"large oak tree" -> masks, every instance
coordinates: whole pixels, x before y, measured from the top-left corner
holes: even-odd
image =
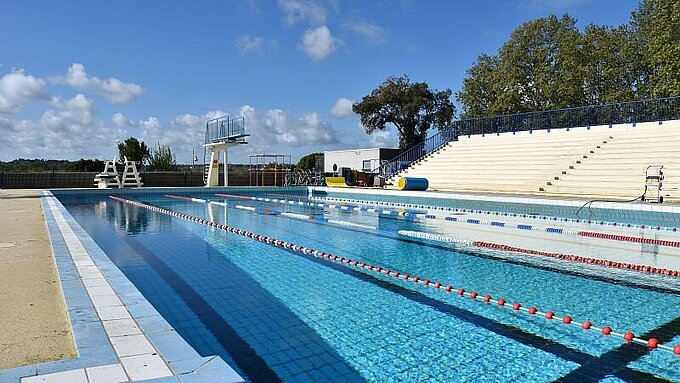
[[[363,97],[361,101],[354,104],[351,109],[360,116],[362,124],[368,134],[378,130],[385,130],[390,123],[395,126],[399,134],[399,146],[403,149],[411,147],[422,142],[427,136],[427,132],[431,127],[444,128],[451,122],[454,114],[455,108],[450,99],[452,93],[449,88],[442,91],[430,89],[426,82],[411,82],[408,76],[404,75],[399,77],[389,77],[368,95]]]

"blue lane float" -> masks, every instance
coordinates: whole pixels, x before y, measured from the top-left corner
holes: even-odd
[[[397,186],[399,190],[415,190],[420,191],[427,190],[429,183],[427,178],[406,177],[402,177],[397,181]]]

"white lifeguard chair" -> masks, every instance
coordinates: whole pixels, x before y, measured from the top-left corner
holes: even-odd
[[[94,185],[101,189],[104,189],[114,187],[118,188],[122,187],[119,175],[116,168],[116,159],[114,156],[114,160],[106,160],[104,171],[95,175],[94,180]]]
[[[224,186],[228,186],[228,148],[239,145],[246,144],[245,138],[250,135],[245,133],[245,124],[244,117],[231,118],[224,116],[207,121],[206,126],[204,149],[204,159],[205,165],[204,182],[206,187],[219,186],[219,162],[220,152],[223,153],[224,161]]]
[[[121,187],[141,187],[143,184],[140,176],[138,171],[136,167],[136,162],[128,160],[125,156],[125,168],[123,174]]]

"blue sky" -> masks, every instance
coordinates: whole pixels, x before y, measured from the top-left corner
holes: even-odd
[[[311,151],[397,145],[394,129],[367,136],[349,107],[391,75],[409,74],[414,81],[427,81],[432,88],[459,90],[466,70],[480,53],[495,53],[519,24],[540,17],[568,12],[579,20],[580,29],[589,23],[616,25],[627,22],[638,2],[624,0],[410,1],[275,0],[174,2],[170,1],[108,1],[74,0],[66,1],[2,0],[0,18],[0,161],[21,158],[77,159],[82,158],[110,158],[116,154],[116,142],[133,135],[152,145],[169,144],[180,163],[190,163],[192,148],[201,156],[205,119],[222,114],[245,115],[250,144],[230,151],[230,161],[247,163],[250,153],[292,154],[294,161]]]

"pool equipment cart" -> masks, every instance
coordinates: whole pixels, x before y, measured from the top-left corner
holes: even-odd
[[[224,186],[228,186],[228,158],[227,151],[229,147],[235,146],[248,143],[244,140],[250,135],[245,133],[245,123],[243,115],[232,119],[228,115],[206,121],[206,125],[204,147],[204,163],[205,167],[204,180],[205,187],[219,186],[219,154],[223,151],[224,159]]]
[[[651,203],[663,203],[663,197],[661,193],[664,177],[663,169],[665,165],[648,165],[645,170],[645,191],[641,199],[643,201],[647,201]]]

